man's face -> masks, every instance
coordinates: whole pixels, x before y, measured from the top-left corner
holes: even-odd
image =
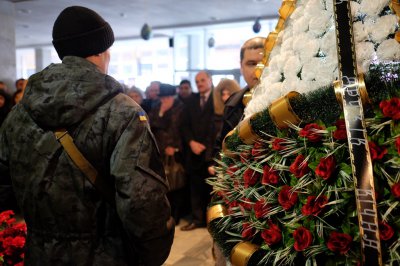
[[[196,76],[195,80],[199,93],[202,94],[206,93],[210,91],[212,87],[212,81],[205,72],[199,72]]]
[[[141,104],[143,100],[141,95],[139,93],[135,92],[131,92],[127,94],[129,95],[128,96],[132,98],[136,103],[140,105]]]
[[[151,83],[151,84],[148,89],[148,99],[158,99],[158,95],[160,91],[159,84],[155,83]]]
[[[255,74],[255,70],[258,63],[262,61],[264,55],[263,53],[263,49],[259,48],[261,49],[245,49],[243,59],[241,63],[241,72],[248,86],[248,87],[252,88],[256,85],[258,84],[259,80],[256,76]]]
[[[178,92],[180,97],[185,98],[189,97],[190,96],[192,91],[191,92],[191,88],[189,84],[185,83],[183,83],[183,84],[179,86]]]

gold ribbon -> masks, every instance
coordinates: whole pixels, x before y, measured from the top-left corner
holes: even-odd
[[[295,114],[290,104],[290,99],[297,97],[300,95],[298,92],[293,91],[291,92],[290,92],[286,95],[276,100],[270,105],[269,109],[269,113],[272,120],[276,126],[276,127],[280,129],[287,128],[288,126],[288,122],[296,125],[300,123],[301,119]]]
[[[258,246],[249,242],[245,241],[246,242],[241,242],[235,245],[231,252],[231,261],[232,265],[237,266],[245,266],[249,263],[248,262],[251,257],[259,248]]]
[[[253,130],[253,129],[250,122],[252,117],[249,117],[239,123],[238,126],[238,133],[241,140],[246,144],[250,145],[254,143],[259,137]]]
[[[264,45],[265,52],[264,57],[262,63],[263,67],[268,66],[268,63],[269,57],[276,43],[277,38],[279,33],[284,29],[285,23],[286,21],[293,12],[295,10],[296,0],[283,0],[282,4],[279,10],[279,14],[280,16],[274,31],[270,32],[268,36]],[[256,75],[261,75],[256,77],[260,78],[261,76],[262,71],[256,71]]]
[[[394,14],[396,14],[399,20],[399,24],[400,22],[400,4],[399,0],[392,0],[389,6]],[[400,44],[400,30],[398,30],[395,35],[395,40],[399,42]]]
[[[371,104],[372,103],[368,95],[364,78],[364,74],[359,72],[357,81],[358,85],[358,88],[362,103],[363,107],[367,107],[366,106]],[[342,97],[343,91],[343,83],[341,80],[337,80],[333,82],[336,99],[343,109],[343,95]]]
[[[278,20],[276,27],[275,25],[275,30],[269,33],[264,44],[264,55],[262,61],[258,63],[255,69],[255,76],[259,79],[261,78],[264,68],[268,65],[268,61],[271,53],[276,43],[277,38],[279,33],[283,30],[286,21],[293,12],[295,10],[296,0],[283,0],[280,8],[278,12],[280,16]],[[246,103],[244,103],[245,107],[250,100],[251,100],[253,91],[249,91],[251,92],[244,94],[247,95]]]
[[[250,90],[244,94],[243,97],[242,102],[244,106],[248,106],[247,105],[252,98],[253,92],[254,92],[254,88],[250,88],[252,89],[248,89]]]
[[[208,224],[212,221],[218,218],[222,218],[226,216],[228,213],[226,207],[221,204],[216,204],[218,205],[214,205],[208,209],[207,214],[207,224]]]

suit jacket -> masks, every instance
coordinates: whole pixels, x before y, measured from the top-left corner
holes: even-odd
[[[189,171],[193,170],[197,170],[203,166],[207,166],[207,162],[211,161],[213,157],[213,149],[216,137],[216,133],[214,119],[214,110],[212,92],[210,95],[202,110],[200,106],[200,93],[193,93],[185,104],[182,119],[182,133],[185,144],[189,146],[189,142],[192,140],[199,142],[206,146],[206,150],[199,155],[195,155],[188,146],[188,158],[187,165]]]

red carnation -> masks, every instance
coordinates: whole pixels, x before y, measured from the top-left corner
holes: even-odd
[[[322,195],[318,197],[314,196],[308,196],[306,205],[303,206],[301,211],[304,216],[308,216],[313,215],[311,216],[316,216],[323,210],[324,206],[328,203],[328,199],[326,196]]]
[[[287,148],[280,143],[282,143],[286,142],[285,141],[285,140],[281,138],[275,138],[272,143],[272,149],[276,151],[280,151],[285,149]]]
[[[235,173],[240,169],[235,165],[230,165],[227,169],[226,171],[229,176],[231,176],[231,177],[235,175]]]
[[[251,238],[254,234],[254,229],[251,225],[250,223],[243,223],[242,226],[243,230],[242,231],[242,237],[245,239]]]
[[[347,138],[346,126],[345,121],[344,119],[340,119],[336,121],[335,126],[336,124],[336,129],[333,133],[333,138],[337,139],[338,140],[346,140]]]
[[[375,144],[374,142],[370,141],[369,143],[368,141],[371,157],[372,161],[377,160],[381,160],[387,152],[387,148],[385,147],[381,147]]]
[[[284,186],[283,186],[278,196],[278,201],[283,208],[286,211],[290,209],[296,204],[298,200],[298,196],[297,192],[293,191],[292,193],[291,189],[292,189],[290,186],[286,185]]]
[[[393,196],[398,199],[400,199],[400,183],[398,183],[394,184],[391,188],[391,191]]]
[[[262,199],[258,201],[257,201],[254,206],[254,210],[255,212],[256,218],[260,219],[264,217],[268,214],[270,207],[265,201],[266,200]]]
[[[299,135],[302,137],[306,138],[311,142],[317,142],[321,140],[323,136],[316,131],[321,130],[325,128],[323,128],[317,124],[316,123],[312,123],[307,125],[302,129],[300,130]]]
[[[253,186],[259,181],[261,174],[257,172],[250,168],[249,168],[244,172],[243,176],[245,189],[246,188],[250,187],[248,186]]]
[[[270,222],[269,225],[269,229],[266,229],[262,231],[261,236],[268,245],[271,246],[278,243],[282,240],[282,236],[281,231],[278,226]]]
[[[380,239],[385,241],[391,239],[393,237],[394,233],[394,231],[392,227],[387,223],[383,221],[378,223],[380,224],[379,225]]]
[[[247,151],[242,152],[240,154],[240,158],[241,162],[246,164],[249,160],[250,156],[250,153]]]
[[[321,177],[322,179],[326,180],[330,179],[330,178],[335,170],[336,164],[334,156],[329,156],[325,158],[321,158],[319,163],[317,167],[315,172],[317,176]]]
[[[278,184],[280,177],[279,179],[279,175],[277,171],[271,168],[266,164],[263,168],[263,174],[261,183],[264,185],[272,184],[274,185]]]
[[[262,155],[264,150],[263,144],[260,142],[255,142],[251,151],[252,156],[254,157],[258,157]]]
[[[0,213],[0,225],[5,222],[9,219],[10,219],[10,217],[14,215],[14,212],[11,210],[6,210],[8,211],[4,211]]]
[[[391,118],[394,120],[399,120],[400,118],[400,99],[395,97],[389,100],[383,100],[379,105],[379,106],[381,109],[384,116],[387,117]]]
[[[328,249],[336,253],[345,254],[347,253],[350,248],[352,240],[351,236],[347,234],[335,232],[331,232],[330,237],[327,243],[327,245]]]
[[[305,157],[301,154],[297,156],[295,160],[290,166],[290,171],[295,177],[300,178],[308,173],[309,171],[308,163],[305,161]]]
[[[294,245],[294,249],[297,251],[302,251],[310,246],[313,240],[313,239],[312,235],[310,231],[304,227],[300,226],[302,227],[297,228],[293,233],[293,236],[295,241]]]
[[[252,206],[253,204],[251,200],[247,198],[243,198],[243,200],[242,198],[239,204],[241,206],[246,210],[251,210],[252,208]]]
[[[395,142],[395,146],[397,149],[398,154],[400,154],[400,137],[397,137]]]
[[[239,205],[239,203],[235,200],[236,201],[227,202],[228,206],[228,212],[229,214],[233,214],[234,213],[233,208],[238,207]]]

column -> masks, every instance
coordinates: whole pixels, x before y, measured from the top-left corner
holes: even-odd
[[[38,72],[42,70],[50,64],[51,64],[51,48],[49,47],[44,47],[40,48],[36,48],[35,51],[35,58],[36,68],[36,72]]]
[[[16,50],[15,33],[15,7],[12,2],[4,1],[0,1],[0,23],[1,27],[0,34],[0,80],[4,81],[7,85],[10,90],[14,90],[14,83],[16,79],[16,55],[15,48]]]

